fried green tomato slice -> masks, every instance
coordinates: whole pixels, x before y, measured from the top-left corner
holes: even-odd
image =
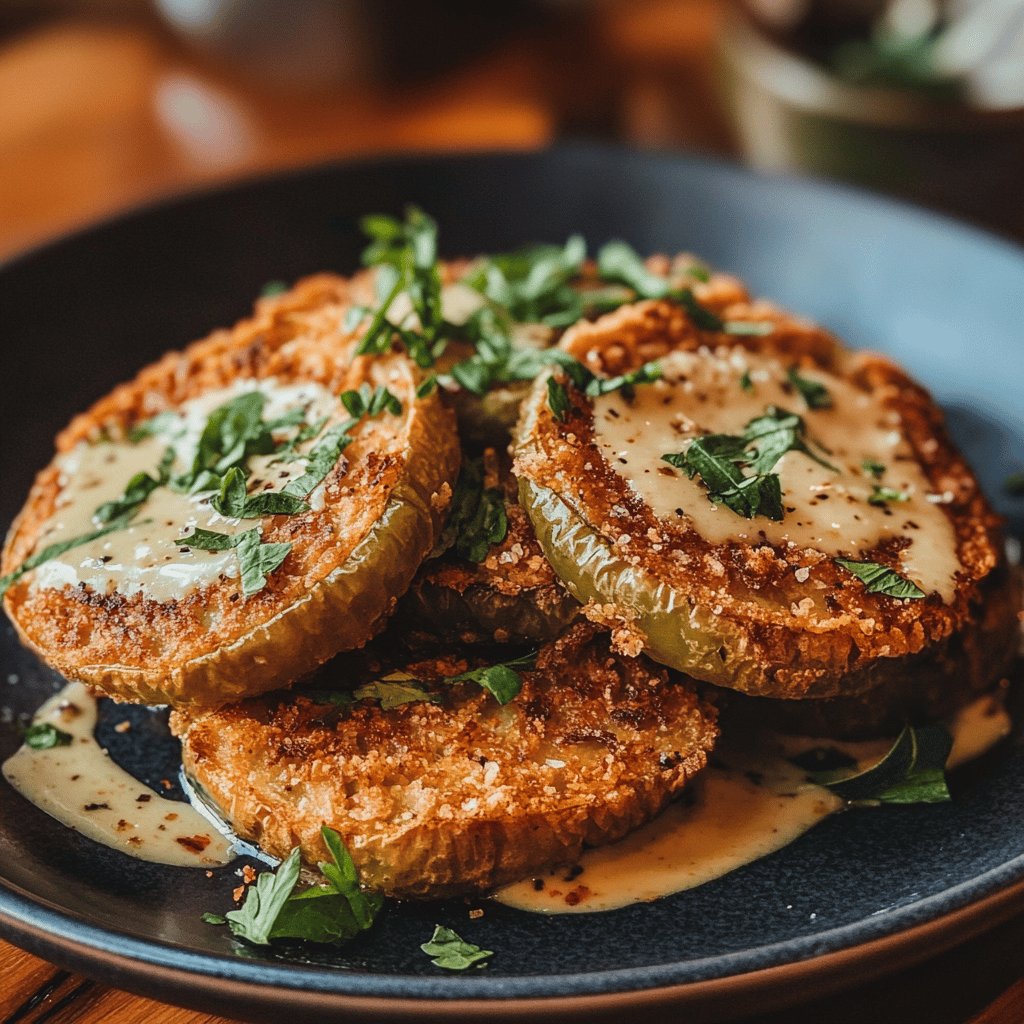
[[[158,361],[75,419],[58,438],[56,459],[40,473],[3,549],[4,604],[23,641],[57,670],[122,700],[214,706],[286,685],[338,652],[359,647],[379,631],[437,538],[458,470],[459,451],[453,418],[436,396],[417,398],[418,370],[403,356],[355,357],[355,338],[343,327],[350,300],[347,281],[327,276],[304,281],[291,292],[259,303],[254,317]]]
[[[602,381],[657,360],[662,378],[592,397],[561,372],[538,382],[524,406],[514,451],[521,498],[549,562],[594,619],[611,624],[620,650],[644,653],[693,677],[756,696],[792,699],[850,696],[897,683],[911,657],[945,679],[952,651],[979,633],[990,591],[1006,585],[1000,528],[972,473],[945,433],[942,414],[925,391],[881,355],[848,353],[827,333],[764,304],[742,301],[725,308],[722,317],[762,326],[763,334],[739,336],[703,330],[678,306],[663,301],[637,304],[569,331],[561,345]],[[991,633],[1002,641],[1016,628],[1010,602],[1002,602]]]
[[[580,606],[558,579],[540,548],[527,515],[518,503],[518,486],[510,472],[508,460],[489,448],[480,459],[465,458],[438,554],[425,561],[396,614],[396,620],[412,633],[436,640],[467,643],[544,643],[557,637],[578,615]]]
[[[521,690],[503,705],[474,682],[441,683],[469,667],[463,658],[407,665],[403,680],[426,694],[384,709],[402,696],[373,686],[357,689],[354,704],[343,694],[312,690],[266,696],[209,713],[175,712],[171,726],[181,738],[185,770],[203,794],[239,834],[279,857],[298,844],[308,865],[324,859],[319,830],[324,823],[341,833],[367,887],[400,897],[433,898],[485,892],[554,865],[573,863],[585,846],[611,842],[650,819],[704,767],[717,734],[714,711],[688,683],[670,681],[666,672],[645,659],[624,658],[609,651],[606,635],[582,622],[538,654],[534,669],[521,669]],[[367,678],[339,668],[345,687]]]

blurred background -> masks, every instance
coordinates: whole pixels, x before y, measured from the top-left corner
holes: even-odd
[[[564,136],[725,155],[764,169],[803,171],[853,181],[956,214],[1024,239],[1024,0],[503,0],[501,4],[445,0],[0,0],[0,258],[127,205],[223,179],[334,158],[393,151],[542,146]]]

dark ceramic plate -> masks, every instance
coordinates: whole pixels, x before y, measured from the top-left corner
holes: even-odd
[[[1024,503],[1001,497],[1000,481],[1024,461],[1024,362],[1020,350],[1024,305],[1024,253],[1007,243],[905,206],[817,183],[764,178],[718,163],[569,145],[543,154],[388,160],[320,168],[159,205],[32,252],[0,272],[3,341],[0,521],[11,520],[37,468],[49,459],[53,434],[74,413],[149,360],[245,313],[263,283],[324,269],[351,270],[361,246],[356,216],[417,202],[440,218],[445,253],[454,255],[583,232],[592,244],[623,235],[642,250],[691,249],[748,279],[754,290],[821,321],[855,344],[890,352],[933,388],[989,491],[1019,532]],[[120,985],[198,1007],[279,1019],[287,1008],[301,1019],[406,1015],[411,1019],[622,1014],[621,1009],[686,1004],[688,1019],[803,996],[921,957],[995,921],[1018,905],[1024,874],[1024,749],[1013,740],[955,779],[952,804],[852,812],[829,820],[787,849],[694,891],[607,914],[540,918],[494,905],[470,923],[465,905],[391,906],[368,938],[349,951],[265,955],[234,949],[226,932],[198,923],[202,910],[224,908],[234,875],[159,868],[125,858],[65,830],[0,783],[0,932],[21,945]],[[136,728],[123,736],[104,725],[103,743],[144,781],[175,777],[176,752],[158,713],[135,709]],[[17,643],[7,622],[0,626],[1,703],[18,715],[33,711],[58,681]],[[439,920],[498,953],[487,970],[452,976],[435,970],[418,949]],[[0,725],[0,756],[8,755],[19,741],[11,723]]]

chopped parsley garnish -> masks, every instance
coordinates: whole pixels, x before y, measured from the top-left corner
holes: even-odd
[[[649,362],[626,374],[610,378],[599,378],[575,359],[559,360],[561,369],[577,388],[591,399],[620,390],[627,400],[632,400],[636,385],[652,383],[662,378],[661,365],[656,361]],[[572,406],[565,384],[553,377],[547,380],[548,407],[559,422],[564,422]]]
[[[242,906],[223,915],[203,914],[202,921],[214,925],[227,924],[234,936],[257,945],[266,945],[275,940],[294,939],[320,943],[337,943],[349,940],[371,927],[383,904],[383,897],[376,893],[364,892],[360,887],[357,869],[339,834],[328,826],[322,826],[321,835],[332,861],[318,863],[327,884],[314,885],[296,892],[300,874],[300,849],[296,846],[275,872],[263,871],[248,889]]]
[[[1019,472],[1008,475],[1003,482],[1003,490],[1008,496],[1015,497],[1024,497],[1024,472]]]
[[[278,568],[284,561],[293,546],[289,543],[262,543],[257,528],[231,535],[198,529],[191,534],[177,538],[176,543],[182,546],[210,551],[228,550],[234,548],[238,557],[243,595],[248,597],[262,590],[267,584],[267,576]]]
[[[923,727],[906,726],[890,750],[875,765],[854,774],[841,771],[813,773],[812,781],[829,788],[843,799],[888,804],[932,803],[949,801],[950,797],[943,771],[952,746],[952,737],[943,725],[930,725]]]
[[[507,535],[508,525],[504,493],[500,488],[485,486],[485,475],[482,459],[465,459],[452,497],[452,506],[437,549],[438,553],[453,548],[460,558],[478,563],[485,559],[491,547],[502,542]]]
[[[70,745],[73,739],[71,735],[48,722],[40,722],[29,725],[22,733],[22,738],[25,745],[35,750],[43,750]]]
[[[836,558],[835,563],[855,576],[863,582],[868,593],[878,593],[900,599],[919,599],[927,596],[918,586],[889,567],[870,561],[861,561]]]
[[[437,224],[417,207],[408,207],[404,220],[384,215],[371,215],[362,219],[361,228],[371,240],[362,256],[364,265],[378,268],[377,285],[379,304],[357,348],[358,354],[384,354],[396,341],[402,344],[412,359],[421,367],[430,367],[447,345],[442,309],[441,282],[437,258]],[[400,323],[388,318],[394,302],[403,291],[408,297],[415,325],[405,316]]]
[[[404,671],[395,671],[360,686],[353,691],[312,691],[309,695],[314,701],[342,706],[361,700],[373,700],[378,702],[383,710],[390,710],[408,703],[421,702],[438,703],[442,698],[437,690],[427,690],[428,683]],[[499,704],[504,705],[515,699],[522,687],[522,678],[518,669],[530,669],[536,661],[536,652],[501,663],[478,667],[456,675],[435,680],[429,685],[440,686],[452,686],[473,682],[493,697]]]
[[[396,416],[402,413],[402,403],[389,389],[381,385],[371,388],[368,382],[363,382],[357,390],[349,390],[342,393],[340,397],[343,405],[353,418],[358,419],[364,416],[374,417],[386,411]]]
[[[522,680],[517,668],[532,668],[536,658],[536,654],[529,654],[507,662],[470,670],[455,676],[448,677],[443,681],[448,684],[456,684],[464,682],[475,682],[483,689],[492,695],[499,704],[507,704],[517,696],[521,689]]]
[[[763,415],[748,421],[743,435],[709,434],[694,438],[684,452],[662,455],[664,461],[685,471],[691,479],[698,475],[707,488],[711,502],[724,505],[748,520],[761,515],[775,521],[782,521],[784,515],[780,479],[774,468],[781,457],[791,451],[802,453],[830,470],[836,471],[833,466],[810,449],[805,440],[805,424],[801,417],[770,405]]]
[[[130,479],[123,494],[120,498],[102,504],[93,513],[94,520],[102,524],[108,523],[125,515],[135,512],[149,497],[155,490],[168,482],[174,458],[174,450],[168,447],[164,454],[155,477],[145,472],[139,472]]]
[[[581,273],[586,257],[586,243],[581,236],[571,236],[563,246],[551,245],[532,246],[508,253],[491,255],[472,268],[463,281],[504,311],[513,320],[522,323],[538,323],[554,328],[567,327],[582,317],[584,309],[583,297],[571,284]]]
[[[451,970],[464,970],[473,966],[486,967],[485,961],[494,955],[493,951],[485,950],[474,944],[465,941],[452,929],[439,925],[435,925],[434,933],[429,941],[421,945],[421,950],[432,958],[432,964],[440,968]]]
[[[865,458],[861,464],[862,469],[875,479],[880,479],[886,471],[886,465],[874,459]]]
[[[377,680],[360,686],[352,693],[355,700],[377,700],[383,710],[390,710],[408,703],[419,702],[436,702],[439,698],[423,688],[418,679],[404,672],[393,672]]]
[[[794,386],[801,396],[809,409],[816,410],[833,408],[832,396],[825,385],[801,375],[797,367],[791,367],[788,371],[787,376],[790,383]]]
[[[260,292],[260,298],[269,298],[278,296],[288,291],[289,287],[287,283],[281,280],[272,280],[265,283]]]
[[[222,479],[219,492],[210,499],[211,507],[222,516],[234,518],[250,519],[279,514],[294,515],[308,511],[310,507],[307,502],[293,494],[285,492],[264,491],[253,495],[248,495],[245,472],[234,466]]]
[[[876,484],[873,489],[872,493],[868,498],[868,503],[874,506],[885,508],[891,503],[902,503],[909,500],[909,495],[905,492],[901,491],[885,486]]]
[[[156,415],[138,424],[128,432],[127,437],[130,443],[137,443],[147,438],[161,433],[169,427],[178,422],[178,417],[173,412],[167,411]]]
[[[572,407],[565,385],[551,376],[547,381],[547,403],[555,419],[560,422],[564,422],[567,418]]]
[[[320,440],[306,455],[307,462],[303,475],[286,483],[283,493],[301,497],[308,495],[318,484],[324,480],[337,463],[343,451],[353,441],[347,432],[354,425],[351,420],[331,427],[325,432]]]
[[[97,530],[49,545],[30,557],[17,568],[0,579],[0,597],[1,599],[9,587],[28,572],[74,548],[91,542],[110,533],[126,528],[132,522],[135,512],[131,511],[116,518]]]
[[[616,240],[606,244],[598,253],[598,273],[602,280],[627,286],[633,290],[639,299],[666,299],[682,306],[696,326],[703,330],[739,335],[763,335],[774,331],[774,325],[769,321],[724,320],[711,310],[701,304],[689,288],[673,288],[668,280],[650,271],[641,256],[624,241]],[[690,275],[700,280],[705,279],[691,270]]]
[[[752,392],[754,389],[754,385],[749,370],[743,373],[739,380],[739,387],[745,392]]]

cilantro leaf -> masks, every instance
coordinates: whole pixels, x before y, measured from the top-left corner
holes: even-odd
[[[951,799],[943,772],[952,746],[952,737],[943,725],[929,725],[921,728],[906,726],[891,748],[875,765],[852,775],[844,772],[825,772],[812,774],[812,780],[827,787],[845,799],[853,801],[876,801],[881,803],[898,804],[943,802]]]
[[[815,410],[831,408],[833,404],[832,397],[826,386],[821,383],[802,376],[799,372],[798,368],[794,366],[789,369],[787,375],[789,382],[794,386],[801,396],[809,409]]]
[[[48,545],[36,554],[31,556],[18,567],[0,578],[0,599],[5,594],[9,587],[31,570],[71,549],[91,542],[112,532],[126,528],[132,522],[135,512],[131,511],[111,520],[104,526],[91,532]]]
[[[506,662],[474,669],[445,679],[444,683],[452,685],[465,682],[473,682],[489,693],[502,705],[507,704],[519,694],[522,684],[522,678],[516,669],[532,667],[536,659],[536,652]]]
[[[862,469],[874,478],[879,479],[883,476],[886,471],[886,465],[874,459],[866,458],[861,463]]]
[[[876,484],[871,495],[867,499],[869,504],[878,507],[886,507],[890,503],[902,503],[909,500],[909,495],[905,492],[901,491],[885,486],[881,486]]]
[[[35,750],[43,750],[70,745],[73,739],[71,735],[48,722],[38,722],[30,725],[22,731],[22,737],[24,744]]]
[[[919,599],[927,596],[918,586],[889,567],[873,562],[835,558],[835,563],[851,573],[863,582],[868,593],[878,593],[901,599]]]
[[[421,945],[421,950],[432,958],[432,964],[442,969],[463,970],[475,965],[479,967],[486,966],[485,961],[494,955],[493,951],[485,950],[475,944],[464,941],[454,930],[435,924],[434,933],[429,941]]]

